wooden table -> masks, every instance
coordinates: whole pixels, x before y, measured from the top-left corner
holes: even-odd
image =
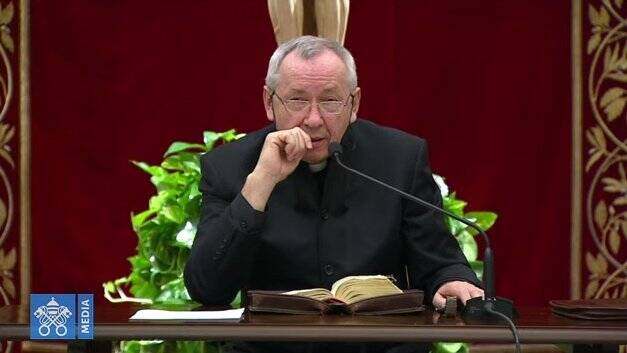
[[[514,338],[505,323],[465,323],[460,317],[444,318],[437,313],[427,311],[419,314],[388,316],[347,316],[287,315],[247,313],[242,321],[229,323],[169,321],[165,322],[131,322],[127,319],[140,307],[136,305],[97,303],[95,307],[95,339],[104,341],[137,339],[246,341],[344,341],[367,342],[381,341],[400,342],[418,341],[429,342],[438,341],[512,343]],[[549,308],[521,308],[519,318],[515,320],[522,343],[627,344],[627,321],[594,321],[566,319],[552,314]],[[29,340],[29,308],[25,306],[6,306],[0,308],[0,338],[10,340]]]

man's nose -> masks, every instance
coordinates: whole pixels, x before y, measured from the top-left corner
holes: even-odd
[[[321,126],[323,124],[323,120],[319,110],[318,104],[312,103],[312,104],[308,113],[303,121],[306,126],[309,127],[313,128]]]

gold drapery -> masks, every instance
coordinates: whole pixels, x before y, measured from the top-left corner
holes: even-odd
[[[627,6],[623,0],[573,0],[573,7],[573,164],[572,221],[571,298],[627,298],[627,120]]]
[[[268,7],[277,43],[280,44],[302,35],[312,35],[334,40],[342,44],[344,43],[349,11],[349,0],[268,0]]]
[[[0,0],[0,305],[27,303],[30,292],[30,154],[29,54],[29,0]],[[0,352],[13,352],[14,342],[0,341]]]

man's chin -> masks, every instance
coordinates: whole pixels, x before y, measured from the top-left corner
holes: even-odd
[[[306,153],[302,160],[310,164],[318,164],[324,161],[328,158],[328,152],[326,151],[312,151]]]

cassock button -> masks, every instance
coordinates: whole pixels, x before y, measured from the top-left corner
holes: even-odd
[[[240,224],[240,228],[245,231],[246,229],[247,231],[248,225],[246,221],[245,221],[241,221]]]
[[[334,272],[333,266],[329,265],[325,265],[324,267],[324,271],[326,275],[331,276]]]
[[[323,220],[328,220],[329,216],[328,211],[325,209],[324,208],[321,212],[321,215],[320,215]]]

